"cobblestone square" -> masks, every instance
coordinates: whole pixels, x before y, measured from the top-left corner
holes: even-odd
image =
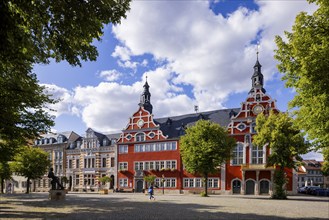
[[[288,200],[273,200],[266,196],[215,195],[205,198],[198,195],[155,195],[156,201],[149,201],[147,196],[143,194],[123,193],[117,193],[105,195],[101,195],[94,193],[70,193],[66,195],[66,200],[62,201],[52,201],[48,200],[48,193],[33,193],[29,194],[3,194],[0,198],[0,219],[329,219],[329,197],[290,196]]]

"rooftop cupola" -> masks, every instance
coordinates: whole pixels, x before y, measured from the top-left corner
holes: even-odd
[[[254,72],[251,78],[252,80],[252,87],[250,91],[249,90],[249,94],[256,92],[258,91],[256,90],[260,90],[264,93],[266,93],[266,91],[263,87],[264,83],[263,74],[261,72],[261,67],[262,67],[260,63],[259,64],[258,55],[259,52],[257,50],[257,58],[256,62],[254,66]]]
[[[144,107],[144,109],[150,112],[151,114],[152,112],[153,107],[150,101],[151,95],[150,91],[149,93],[149,89],[150,85],[149,87],[147,80],[147,76],[146,78],[146,81],[143,87],[144,87],[144,90],[142,94],[141,94],[139,106]]]

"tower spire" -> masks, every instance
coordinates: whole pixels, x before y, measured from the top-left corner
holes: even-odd
[[[257,90],[261,90],[264,93],[266,93],[266,91],[263,87],[263,74],[261,72],[261,67],[262,67],[260,63],[259,62],[259,44],[257,44],[256,55],[256,62],[254,66],[254,72],[251,78],[252,80],[252,87],[250,91],[249,90],[249,94],[256,92]]]
[[[150,112],[151,114],[152,112],[153,107],[150,101],[151,95],[150,91],[149,93],[149,89],[150,85],[149,87],[147,80],[147,74],[146,76],[146,80],[144,86],[143,85],[144,90],[142,94],[141,94],[139,106],[144,107],[144,109]]]

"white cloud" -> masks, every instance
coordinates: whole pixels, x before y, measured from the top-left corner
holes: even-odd
[[[79,111],[73,106],[74,104],[72,97],[72,92],[66,89],[53,84],[41,84],[41,85],[46,87],[46,93],[51,94],[53,99],[58,100],[60,101],[55,104],[49,105],[49,109],[50,108],[56,111],[54,112],[50,112],[50,114],[54,115],[57,117],[62,114],[68,114],[75,115],[79,116]]]
[[[123,74],[118,71],[114,69],[112,70],[105,70],[100,72],[99,76],[103,78],[107,81],[115,81],[119,79],[122,75]]]
[[[302,10],[315,10],[305,1],[259,1],[259,11],[249,11],[245,8],[240,8],[225,18],[221,14],[216,15],[210,10],[208,1],[132,1],[127,18],[113,28],[113,32],[120,42],[120,46],[116,46],[112,56],[118,59],[118,64],[122,67],[135,70],[140,66],[152,65],[140,55],[149,54],[155,58],[152,70],[147,72],[136,82],[131,85],[115,82],[120,77],[120,73],[114,70],[101,71],[100,75],[108,81],[94,86],[80,86],[71,91],[56,89],[58,97],[63,97],[64,102],[57,106],[58,114],[66,113],[80,115],[86,126],[101,131],[117,131],[124,128],[129,118],[137,108],[147,74],[152,96],[151,100],[155,117],[170,116],[194,112],[194,105],[199,105],[199,111],[203,111],[222,108],[229,95],[233,93],[249,91],[251,84],[250,78],[253,72],[253,66],[256,60],[256,46],[252,42],[259,38],[260,44],[260,61],[263,66],[263,73],[266,80],[270,80],[276,71],[273,50],[275,48],[274,35],[282,35],[284,30],[289,30],[297,13]],[[186,84],[190,90],[186,92]],[[238,103],[244,100],[237,100]]]
[[[209,8],[208,1],[133,1],[127,17],[121,24],[113,27],[113,32],[123,45],[128,48],[132,56],[137,56],[145,54],[152,54],[156,59],[169,61],[168,67],[178,75],[173,81],[176,85],[185,84],[192,86],[194,96],[201,109],[208,110],[222,107],[229,94],[249,91],[251,84],[250,79],[256,59],[256,46],[250,43],[259,37],[260,45],[260,61],[263,66],[263,73],[266,80],[270,80],[276,71],[276,63],[273,57],[273,52],[275,48],[274,35],[282,35],[284,30],[290,30],[297,13],[303,10],[309,11],[314,10],[315,6],[311,6],[305,1],[259,1],[259,11],[251,11],[241,7],[225,18],[221,14],[215,15]]]
[[[116,45],[115,50],[112,54],[113,57],[117,57],[118,58],[121,60],[126,61],[130,60],[131,52],[128,47],[117,46]]]

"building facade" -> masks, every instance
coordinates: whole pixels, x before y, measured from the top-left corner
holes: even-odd
[[[320,186],[325,188],[329,185],[327,181],[327,178],[323,174],[321,170],[322,165],[320,161],[312,160],[303,160],[303,165],[299,167],[298,172],[298,187],[311,186]]]
[[[197,193],[202,191],[204,184],[201,177],[186,172],[183,165],[179,150],[179,137],[185,134],[186,127],[190,126],[200,119],[209,120],[228,128],[228,132],[236,139],[237,145],[234,150],[232,159],[221,167],[219,172],[209,177],[208,186],[210,193],[240,194],[271,194],[275,167],[265,167],[267,156],[271,153],[268,146],[257,147],[252,145],[252,138],[255,133],[255,121],[258,114],[263,113],[268,114],[271,110],[279,112],[276,106],[276,101],[269,96],[263,86],[263,75],[261,71],[261,66],[257,58],[252,77],[252,87],[245,101],[241,104],[241,108],[218,110],[165,118],[155,119],[152,113],[151,95],[147,80],[140,99],[139,108],[131,116],[117,143],[118,151],[118,171],[117,186],[122,189],[140,192],[147,187],[143,177],[147,175],[156,175],[155,185],[161,190],[182,193]],[[286,185],[288,193],[296,193],[297,179],[297,173],[290,169],[286,169],[288,181]]]
[[[48,153],[55,176],[59,177],[63,185],[70,191],[97,191],[100,187],[104,187],[98,179],[104,176],[108,176],[112,178],[112,180],[109,184],[108,188],[114,188],[114,184],[117,172],[116,163],[116,141],[120,134],[113,134],[105,135],[88,128],[84,137],[81,136],[72,131],[55,134],[49,134],[41,135],[41,138],[35,141],[35,147],[40,147]],[[32,188],[33,191],[48,191],[51,186],[47,173],[40,179],[34,181]]]

